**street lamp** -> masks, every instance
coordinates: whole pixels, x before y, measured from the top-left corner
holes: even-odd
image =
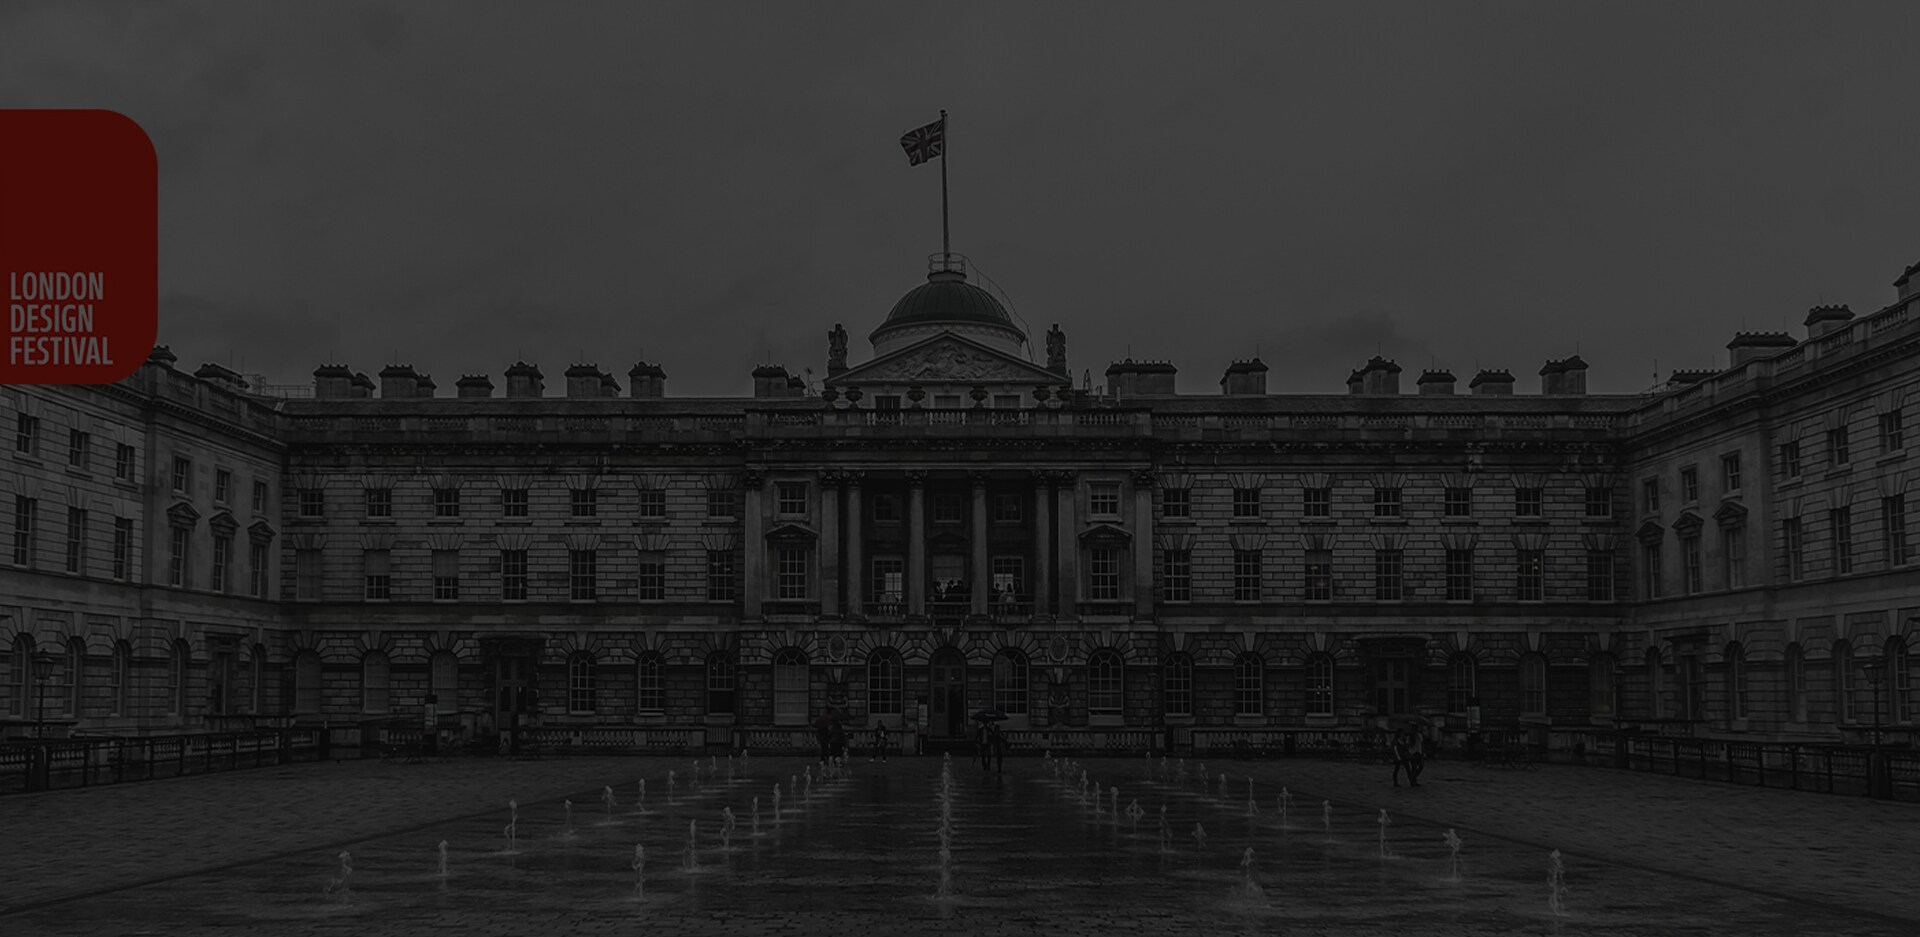
[[[33,675],[36,684],[35,733],[36,738],[45,738],[44,708],[46,688],[51,679],[56,663],[56,657],[50,652],[42,651],[35,654],[32,660]]]

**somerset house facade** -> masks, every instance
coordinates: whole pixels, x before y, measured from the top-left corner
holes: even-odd
[[[1920,576],[1910,525],[1920,477],[1920,299],[1909,267],[1881,310],[1811,309],[1804,334],[1736,334],[1727,370],[1683,373],[1642,395],[1589,395],[1580,358],[1460,376],[1370,359],[1329,394],[1270,395],[1257,358],[1224,364],[1217,394],[1175,394],[1171,362],[1113,362],[1098,393],[1072,379],[1062,330],[1029,337],[955,256],[936,255],[930,275],[877,321],[860,356],[839,324],[828,333],[825,381],[812,389],[776,365],[754,369],[752,398],[677,398],[661,365],[641,362],[622,377],[583,363],[552,376],[530,363],[457,378],[450,394],[405,364],[367,373],[326,364],[299,395],[265,393],[218,364],[187,371],[164,346],[129,380],[101,387],[2,387],[0,723],[8,733],[170,734],[227,726],[436,722],[444,733],[485,737],[513,728],[576,744],[786,747],[828,710],[944,739],[964,737],[972,711],[1000,709],[1014,738],[1127,749],[1356,727],[1412,713],[1441,724],[1644,729],[1765,740],[1911,739]]]

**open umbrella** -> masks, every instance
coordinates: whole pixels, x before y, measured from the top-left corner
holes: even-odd
[[[977,721],[983,722],[996,722],[1008,719],[1007,713],[996,710],[983,710],[974,714],[972,718]]]

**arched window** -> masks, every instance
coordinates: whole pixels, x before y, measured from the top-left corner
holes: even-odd
[[[362,712],[371,715],[384,715],[390,713],[390,666],[388,656],[381,650],[369,650],[362,656],[361,668]]]
[[[1787,645],[1785,656],[1785,686],[1787,709],[1789,721],[1802,724],[1807,721],[1808,700],[1804,650],[1798,642]]]
[[[1258,653],[1244,652],[1237,657],[1235,663],[1235,716],[1260,716],[1263,712],[1264,675],[1264,662]]]
[[[85,672],[85,645],[83,639],[76,637],[67,641],[65,666],[67,681],[65,700],[65,710],[68,717],[79,718],[83,715]]]
[[[773,662],[774,702],[774,719],[776,725],[806,725],[809,721],[809,663],[807,655],[797,648],[787,647],[775,653]]]
[[[1088,707],[1091,715],[1118,715],[1122,710],[1124,694],[1124,664],[1118,652],[1110,649],[1102,649],[1091,656],[1088,665]]]
[[[733,715],[735,705],[736,677],[735,662],[731,652],[723,649],[710,652],[706,660],[707,680],[707,710],[710,715]]]
[[[451,651],[443,650],[434,653],[430,659],[430,692],[434,697],[434,711],[438,714],[452,714],[458,712],[458,659]]]
[[[573,714],[592,714],[596,707],[595,676],[595,660],[589,652],[579,651],[568,656],[567,711]]]
[[[1743,720],[1747,718],[1747,698],[1748,685],[1744,647],[1739,641],[1732,641],[1727,644],[1724,651],[1726,684],[1725,691],[1727,697],[1728,717],[1732,720]]]
[[[322,665],[318,652],[311,650],[305,650],[298,653],[294,660],[294,687],[293,692],[294,712],[300,714],[320,713],[322,706]]]
[[[1914,711],[1912,665],[1904,637],[1895,635],[1887,640],[1884,650],[1887,678],[1890,682],[1890,710],[1892,722],[1907,723],[1913,721]]]
[[[9,679],[12,690],[11,701],[14,715],[25,716],[31,712],[31,660],[35,650],[34,640],[26,634],[17,635],[13,643],[9,671]]]
[[[649,714],[658,713],[664,711],[664,676],[665,664],[663,656],[655,651],[644,651],[639,655],[636,666],[637,690],[637,708],[639,712]]]
[[[1616,687],[1616,663],[1611,653],[1599,652],[1591,657],[1589,663],[1590,715],[1611,717],[1615,714],[1618,703],[1615,697]]]
[[[1521,715],[1544,716],[1547,712],[1547,662],[1545,657],[1538,653],[1526,653],[1520,658],[1519,669]]]
[[[1190,717],[1193,713],[1193,661],[1187,654],[1176,653],[1167,657],[1163,665],[1163,704],[1166,715],[1173,716]]]
[[[1645,668],[1647,676],[1648,698],[1648,712],[1651,718],[1664,718],[1667,711],[1663,662],[1663,656],[1659,647],[1649,647],[1645,655]]]
[[[130,708],[132,664],[132,648],[126,640],[115,641],[113,652],[112,675],[112,716],[123,716],[129,714]]]
[[[168,714],[177,716],[186,714],[191,660],[190,649],[185,640],[177,640],[171,645],[168,672]]]
[[[1029,664],[1025,654],[1015,648],[1005,648],[996,655],[993,662],[994,707],[1010,716],[1028,714]]]
[[[1856,684],[1850,644],[1846,639],[1835,641],[1832,654],[1833,680],[1835,703],[1835,722],[1840,723],[1851,723],[1854,719],[1854,696]]]
[[[1335,689],[1335,677],[1334,660],[1330,654],[1319,652],[1310,656],[1307,662],[1305,688],[1307,716],[1330,716],[1334,714]]]
[[[867,659],[868,707],[871,716],[897,716],[903,713],[903,663],[898,651],[888,646],[872,650]]]
[[[1448,713],[1465,715],[1477,694],[1477,660],[1471,652],[1454,653],[1449,659],[1447,692]]]

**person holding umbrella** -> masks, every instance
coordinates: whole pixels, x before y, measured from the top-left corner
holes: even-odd
[[[976,750],[983,770],[993,770],[992,758],[994,753],[995,740],[998,736],[996,723],[1007,718],[1006,713],[995,710],[983,710],[974,714],[973,718],[978,724],[975,736]]]

